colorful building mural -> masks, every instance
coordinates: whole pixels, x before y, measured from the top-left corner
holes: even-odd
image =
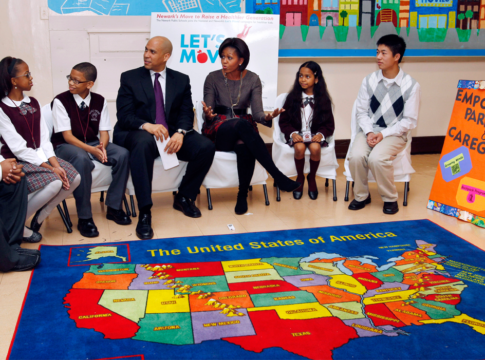
[[[308,7],[308,12],[309,26],[317,26],[321,25],[320,18],[321,20],[321,8],[322,8],[321,4],[321,0],[309,0]]]
[[[329,27],[332,26],[339,26],[339,0],[322,0],[321,19],[321,26]]]
[[[288,27],[295,26],[308,25],[308,0],[281,0],[280,9],[280,23]]]
[[[280,8],[279,0],[256,0],[256,2],[251,4],[255,6],[254,7],[251,12],[252,13],[269,14],[279,14]],[[248,8],[246,8],[247,13],[248,12]]]
[[[477,29],[479,24],[480,0],[458,0],[458,10],[457,23],[459,28],[464,29]]]
[[[422,29],[429,28],[455,28],[456,20],[457,4],[459,0],[410,0],[410,26]]]
[[[359,26],[359,18],[360,0],[340,0],[339,13],[339,25],[353,27]]]

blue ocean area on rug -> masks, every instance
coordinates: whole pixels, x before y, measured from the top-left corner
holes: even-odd
[[[400,359],[482,359],[485,352],[485,310],[480,301],[485,295],[485,253],[472,245],[428,220],[405,221],[280,231],[96,244],[77,246],[41,246],[43,262],[34,270],[8,359],[159,359],[163,358],[176,359],[384,359],[395,358],[398,350]]]

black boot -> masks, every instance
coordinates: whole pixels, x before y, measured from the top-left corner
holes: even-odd
[[[274,179],[281,190],[289,192],[296,190],[301,184],[286,177],[275,165],[268,151],[264,142],[258,133],[257,134],[251,124],[247,121],[239,121],[235,126],[238,133],[239,137],[244,143],[255,158],[269,173]]]
[[[237,155],[237,164],[239,183],[239,189],[235,211],[236,214],[241,215],[245,214],[248,210],[247,198],[251,179],[254,173],[255,163],[255,159],[246,145],[244,144],[237,144],[234,149]]]

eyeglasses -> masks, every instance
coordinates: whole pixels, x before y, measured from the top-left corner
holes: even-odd
[[[25,77],[29,79],[33,77],[32,76],[31,72],[27,72],[26,74],[18,76],[12,77],[15,78]]]
[[[72,79],[70,75],[67,75],[66,77],[68,81],[68,82],[72,82],[74,85],[78,85],[82,83],[86,83],[90,81],[89,80],[87,81],[81,81],[73,79]]]

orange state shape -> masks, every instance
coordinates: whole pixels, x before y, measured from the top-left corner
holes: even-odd
[[[404,274],[403,281],[401,282],[407,285],[414,286],[415,283],[424,284],[424,277],[430,275],[430,273],[421,273],[417,274],[413,273],[406,273],[408,274]],[[419,280],[423,280],[423,282],[419,283]]]
[[[325,259],[316,259],[311,261],[311,263],[331,263],[343,260],[344,260],[348,259],[344,257],[337,257],[339,258]]]
[[[402,301],[398,301],[396,302],[391,302],[385,304],[394,315],[406,325],[424,325],[419,321],[425,320],[429,320],[430,318],[425,311],[420,310],[415,307],[406,304]]]
[[[332,287],[325,285],[321,285],[315,286],[302,287],[299,289],[312,293],[317,299],[320,304],[327,304],[345,302],[359,302],[360,304],[361,298],[359,295],[352,294],[342,290],[336,289]]]
[[[73,285],[73,288],[78,289],[92,289],[115,290],[127,290],[131,283],[139,274],[130,274],[108,275],[97,275],[93,273],[84,273],[82,279],[78,282]]]
[[[419,250],[414,250],[412,251],[408,251],[404,253],[401,256],[405,258],[402,260],[397,260],[396,262],[396,266],[410,264],[418,262],[421,263],[436,263],[433,260],[428,258],[427,254]]]
[[[421,283],[417,282],[418,283],[413,283],[410,287],[410,289],[414,288],[423,287],[427,287],[450,284],[461,281],[461,280],[453,278],[446,277],[442,275],[427,273],[428,274],[424,274],[421,278],[423,280]],[[416,284],[418,285],[413,285]]]
[[[368,264],[362,264],[360,261],[356,260],[348,260],[343,263],[343,267],[344,266],[355,274],[373,272],[377,272],[377,270],[376,266]]]
[[[238,306],[242,308],[253,308],[254,305],[248,292],[246,291],[229,291],[227,292],[216,292],[204,299],[197,299],[202,294],[189,295],[189,300],[191,312],[212,311],[222,311],[223,308],[219,307],[215,307],[211,305],[206,305],[210,299],[214,299],[219,302],[223,304]]]

